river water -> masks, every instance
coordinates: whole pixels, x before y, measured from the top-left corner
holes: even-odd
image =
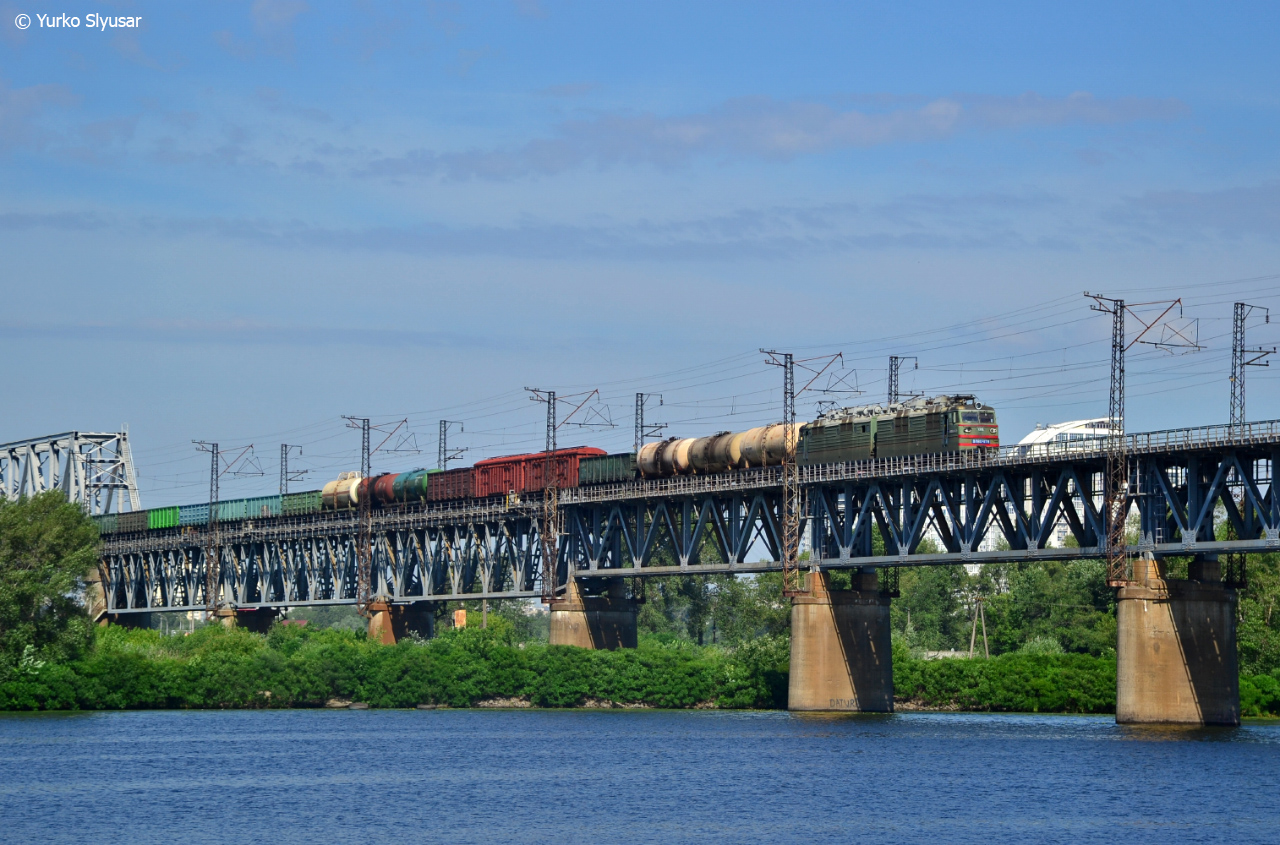
[[[1253,723],[1238,729],[1188,730],[1118,728],[1109,717],[905,713],[892,716],[808,717],[779,713],[628,711],[292,711],[0,715],[0,841],[121,843],[482,842],[881,842],[1047,841],[1208,842],[1280,842],[1280,723]]]

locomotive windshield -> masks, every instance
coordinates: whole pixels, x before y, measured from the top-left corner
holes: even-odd
[[[963,423],[979,423],[979,418],[977,412],[965,412],[960,415]]]
[[[990,412],[984,412],[980,414],[980,423],[995,423],[995,417],[994,413]]]

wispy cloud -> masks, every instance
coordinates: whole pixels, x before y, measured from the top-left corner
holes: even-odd
[[[1002,131],[1033,127],[1118,124],[1144,120],[1171,120],[1185,115],[1189,109],[1178,100],[1135,98],[1099,99],[1085,92],[1055,99],[1031,93],[1015,97],[971,96],[937,99],[913,106],[890,105],[882,109],[840,110],[827,104],[756,97],[736,99],[704,112],[674,117],[614,114],[562,123],[553,137],[532,140],[515,148],[448,152],[418,149],[369,161],[361,173],[377,177],[436,176],[457,179],[507,179],[530,175],[551,175],[582,166],[639,163],[671,168],[700,156],[743,156],[779,160],[842,149],[941,141],[967,131]]]
[[[49,105],[70,106],[78,100],[70,90],[61,85],[45,84],[16,89],[10,88],[4,80],[0,80],[0,150],[22,145],[41,146],[51,136],[39,127],[38,118]]]
[[[250,9],[250,19],[255,37],[252,41],[238,39],[230,29],[220,30],[212,34],[215,42],[228,53],[242,60],[250,60],[261,54],[289,56],[293,53],[295,45],[293,31],[297,18],[310,8],[304,0],[255,0]]]
[[[873,250],[1070,249],[1074,246],[1062,239],[1049,243],[1025,220],[1028,214],[1054,205],[1052,198],[985,194],[964,197],[908,197],[896,202],[863,207],[853,203],[747,208],[716,215],[662,220],[597,219],[583,224],[532,219],[515,225],[448,226],[437,222],[386,226],[324,226],[249,218],[207,217],[194,218],[112,217],[96,214],[0,214],[0,231],[42,228],[58,230],[109,228],[137,237],[179,238],[204,236],[289,250],[356,252],[440,257],[473,256],[552,260],[592,259],[666,261],[718,261],[775,260]]]
[[[1260,236],[1270,240],[1280,239],[1280,182],[1270,181],[1263,184],[1205,191],[1172,190],[1164,191],[1151,191],[1125,201],[1111,216],[1114,220],[1144,231],[1161,231],[1175,233],[1182,237],[1235,239],[1247,236]]]

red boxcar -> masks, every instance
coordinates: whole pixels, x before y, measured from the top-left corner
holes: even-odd
[[[432,474],[429,478],[426,498],[430,501],[440,501],[469,498],[473,495],[473,467],[465,467]]]
[[[546,485],[546,453],[531,453],[520,455],[500,457],[477,462],[474,468],[475,472],[473,495],[477,498],[501,495],[511,492],[524,493],[542,491]],[[553,456],[554,470],[559,488],[578,487],[579,461],[584,457],[604,455],[606,451],[591,447],[573,447],[556,451]]]

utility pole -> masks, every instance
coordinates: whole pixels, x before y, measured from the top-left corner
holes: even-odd
[[[283,496],[288,494],[289,481],[300,480],[309,470],[289,471],[288,462],[290,452],[296,449],[298,454],[302,455],[301,446],[288,444],[281,444],[280,475],[280,494]]]
[[[1129,581],[1125,536],[1125,522],[1129,507],[1129,485],[1125,430],[1125,352],[1139,341],[1166,348],[1178,345],[1199,348],[1198,343],[1187,338],[1182,332],[1176,330],[1172,333],[1185,342],[1181,344],[1171,344],[1164,341],[1150,342],[1141,340],[1153,327],[1161,323],[1175,307],[1181,316],[1181,298],[1171,301],[1138,303],[1137,306],[1157,306],[1169,303],[1156,319],[1149,322],[1135,315],[1143,330],[1126,345],[1125,315],[1136,306],[1126,306],[1125,300],[1085,292],[1085,297],[1095,300],[1091,310],[1112,315],[1112,322],[1110,387],[1104,489],[1106,528],[1106,556],[1108,567],[1108,584],[1121,587]]]
[[[637,455],[644,444],[646,438],[660,436],[661,431],[668,427],[666,423],[645,423],[645,410],[648,399],[656,397],[660,405],[664,404],[662,394],[654,394],[636,393],[635,422],[635,442],[634,447]]]
[[[1096,301],[1091,310],[1112,314],[1112,328],[1110,370],[1110,385],[1104,490],[1106,529],[1107,535],[1105,540],[1108,571],[1108,584],[1120,586],[1128,582],[1129,578],[1124,531],[1128,505],[1128,478],[1124,431],[1125,384],[1125,303],[1123,299],[1113,299],[1100,296],[1090,296]]]
[[[438,468],[446,471],[448,462],[459,459],[468,449],[464,447],[450,450],[447,441],[449,428],[453,425],[457,425],[460,433],[464,433],[463,423],[458,421],[439,420],[438,450]]]
[[[218,516],[220,453],[219,444],[215,442],[196,441],[197,450],[211,453],[210,487],[208,519],[206,535],[205,564],[206,620],[213,621],[217,608],[217,595],[220,578],[220,546],[218,534]]]
[[[532,401],[543,402],[547,407],[545,456],[544,461],[544,486],[539,529],[543,568],[542,587],[542,601],[549,604],[554,598],[557,585],[558,547],[558,537],[560,532],[558,492],[558,476],[555,463],[558,427],[566,424],[594,398],[600,398],[598,389],[575,394],[569,397],[557,397],[557,392],[526,387]],[[579,396],[585,397],[571,411],[558,421],[557,402],[571,403]],[[589,423],[593,413],[590,409],[584,416],[587,421],[572,424],[587,427],[606,425],[611,427],[612,423]]]
[[[547,407],[544,465],[544,487],[539,530],[543,568],[542,579],[542,602],[548,604],[555,598],[558,557],[559,514],[558,509],[558,486],[554,463],[554,453],[557,447],[556,436],[557,429],[556,416],[556,392],[530,388],[525,389],[531,393],[531,400],[545,403]]]
[[[356,543],[356,604],[358,612],[364,617],[369,617],[368,606],[371,600],[372,558],[372,512],[369,500],[373,488],[363,481],[371,477],[370,432],[370,419],[344,415],[349,428],[359,429],[362,435],[361,458],[361,485],[366,488],[357,499],[358,521]]]
[[[984,598],[978,595],[975,599],[972,621],[971,638],[968,657],[973,659],[976,642],[976,638],[979,622],[981,622],[984,647],[984,655],[986,659],[990,658],[985,619]]]
[[[782,464],[782,541],[783,587],[784,595],[792,596],[807,593],[806,585],[799,569],[799,515],[801,510],[798,467],[796,460],[796,432],[794,359],[793,354],[760,350],[770,357],[769,364],[780,367],[783,371],[783,410],[784,444]]]
[[[782,498],[779,517],[782,524],[781,556],[783,567],[783,591],[786,596],[806,595],[812,588],[801,575],[799,564],[800,519],[807,506],[800,489],[797,459],[799,433],[796,418],[796,397],[806,391],[837,361],[843,361],[842,353],[795,360],[793,354],[761,349],[766,358],[765,363],[783,369],[783,409],[784,447],[781,465],[782,475]],[[802,388],[796,389],[795,370],[797,366],[814,374]],[[825,362],[819,369],[808,365],[816,360]]]
[[[918,369],[918,358],[914,356],[889,356],[888,383],[888,404],[892,405],[900,402],[899,381],[899,370],[903,361],[908,360],[915,362],[913,369]]]
[[[1250,366],[1266,367],[1270,364],[1263,359],[1276,352],[1276,348],[1246,348],[1246,320],[1254,309],[1264,311],[1264,322],[1269,323],[1269,309],[1236,301],[1234,305],[1230,413],[1230,428],[1233,434],[1238,432],[1246,423],[1245,380],[1246,368]]]

